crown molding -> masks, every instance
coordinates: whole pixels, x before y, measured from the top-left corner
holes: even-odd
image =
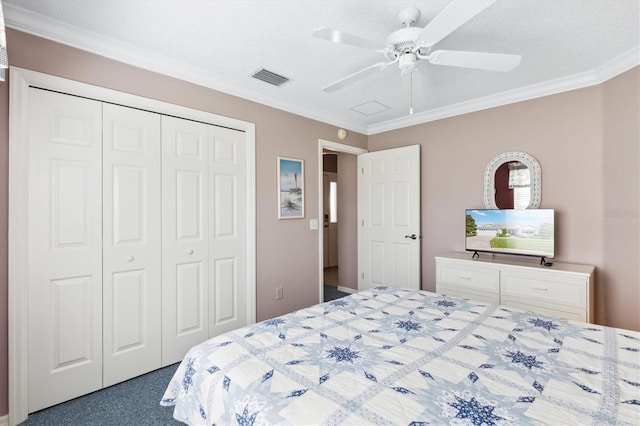
[[[213,75],[208,71],[189,66],[166,57],[150,53],[82,29],[59,22],[11,4],[4,4],[5,26],[140,68],[195,84],[233,96],[245,99],[260,104],[367,135],[371,135],[500,106],[600,84],[640,64],[640,47],[636,47],[593,70],[485,97],[426,111],[376,124],[368,125],[353,121],[347,121],[342,114],[329,113],[290,101],[253,87],[249,89],[220,75]]]
[[[367,134],[371,135],[393,130],[487,109],[551,95],[600,84],[640,64],[640,47],[635,47],[593,70],[520,88],[481,98],[419,113],[409,116],[369,126]]]

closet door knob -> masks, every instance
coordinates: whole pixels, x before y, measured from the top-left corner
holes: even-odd
[[[187,255],[193,255],[194,251],[193,249],[189,249],[187,253],[189,254]]]
[[[128,262],[132,262],[134,260],[134,256],[130,255],[131,256],[128,256],[127,260]]]

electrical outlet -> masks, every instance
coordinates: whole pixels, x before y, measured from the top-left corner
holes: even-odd
[[[277,287],[276,290],[276,300],[282,300],[283,298],[283,287]]]

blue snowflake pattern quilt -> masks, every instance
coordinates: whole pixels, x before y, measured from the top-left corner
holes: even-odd
[[[626,330],[556,319],[501,306],[485,304],[426,292],[384,287],[379,287],[220,335],[192,348],[185,357],[167,388],[161,402],[165,406],[175,405],[174,418],[189,425],[344,424],[422,425],[431,424],[499,425],[508,424],[640,424],[640,333]]]

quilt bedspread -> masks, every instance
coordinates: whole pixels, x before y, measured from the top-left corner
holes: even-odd
[[[317,305],[221,335],[192,348],[179,366],[161,401],[161,405],[175,405],[174,418],[189,425],[328,424],[395,424],[402,425],[445,424],[638,424],[640,420],[640,333],[590,324],[555,319],[502,306],[491,305],[420,291],[379,287],[327,303]]]

